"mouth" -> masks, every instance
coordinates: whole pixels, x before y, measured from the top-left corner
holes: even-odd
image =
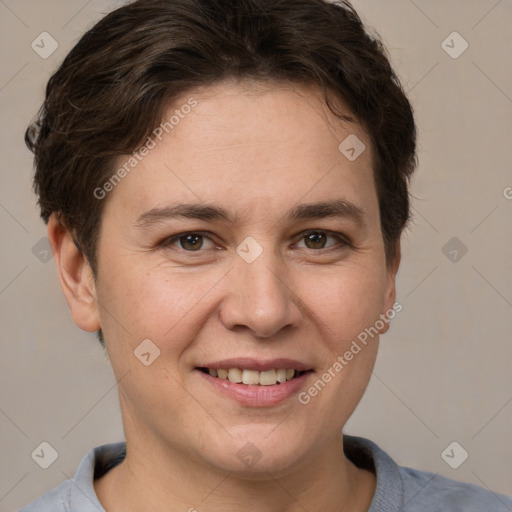
[[[226,380],[236,384],[244,384],[248,386],[271,386],[284,384],[288,381],[294,380],[313,370],[300,370],[293,368],[275,368],[262,371],[244,368],[218,368],[198,367],[197,369],[202,372],[209,375],[214,378],[222,380]]]
[[[290,400],[294,396],[308,383],[315,371],[312,367],[298,360],[287,358],[278,358],[264,360],[248,357],[241,357],[214,361],[202,361],[195,369],[196,373],[208,387],[216,393],[235,401],[245,407],[269,407],[278,405]]]

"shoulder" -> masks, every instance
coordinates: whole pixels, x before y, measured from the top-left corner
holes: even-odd
[[[121,462],[126,454],[126,446],[125,442],[102,445],[90,450],[82,459],[73,478],[63,482],[35,500],[16,512],[97,512],[103,510],[95,492],[93,482]]]
[[[66,480],[29,504],[18,510],[17,512],[70,512],[66,505],[68,503],[71,492],[71,487],[72,483],[71,480]]]
[[[475,485],[464,483],[433,473],[400,466],[383,450],[376,444],[370,440],[359,437],[344,435],[344,450],[347,456],[356,466],[374,471],[377,478],[376,490],[369,512],[399,511],[406,512],[512,512],[512,499],[506,496]]]
[[[512,512],[512,499],[502,494],[496,493],[475,485],[461,482],[432,473],[405,467],[398,467],[403,484],[405,511],[418,511],[423,510],[459,512],[485,511],[502,512]]]

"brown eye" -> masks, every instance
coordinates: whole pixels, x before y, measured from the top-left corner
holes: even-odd
[[[312,232],[304,237],[307,247],[313,249],[323,249],[327,238],[324,232]]]
[[[334,248],[338,245],[340,249],[350,245],[348,241],[340,234],[335,233],[331,233],[323,231],[310,231],[302,235],[301,241],[304,240],[307,249],[318,250]],[[334,239],[336,243],[326,246],[327,241],[329,238]]]
[[[191,232],[187,233],[183,233],[167,238],[159,245],[164,248],[171,248],[181,250],[188,252],[204,252],[204,250],[213,248],[214,244],[211,238],[200,233]],[[205,247],[205,241],[207,242]]]
[[[182,248],[186,250],[190,250],[194,251],[198,250],[202,247],[203,243],[203,238],[201,235],[191,234],[187,234],[178,238]]]

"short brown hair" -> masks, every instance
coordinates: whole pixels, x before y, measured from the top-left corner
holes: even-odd
[[[370,136],[375,154],[374,175],[379,202],[382,232],[388,261],[395,256],[395,245],[409,219],[408,181],[416,165],[416,130],[411,107],[391,66],[379,39],[367,33],[358,15],[348,1],[329,2],[325,0],[138,0],[113,11],[103,18],[80,39],[48,82],[45,100],[36,120],[25,132],[26,145],[35,153],[34,188],[38,196],[42,217],[46,223],[53,212],[57,212],[88,260],[94,273],[96,269],[96,247],[103,204],[92,192],[112,177],[117,157],[135,152],[161,121],[167,106],[176,97],[195,87],[208,85],[230,78],[318,85],[322,87],[327,105],[338,117],[348,118],[337,111],[330,100],[329,91],[342,98]]]

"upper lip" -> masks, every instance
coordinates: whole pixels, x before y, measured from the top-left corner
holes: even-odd
[[[264,360],[259,360],[252,358],[231,358],[202,364],[198,366],[198,368],[219,369],[227,369],[234,368],[261,371],[273,369],[294,369],[300,371],[306,371],[312,369],[309,365],[293,359],[285,358],[280,358]]]

